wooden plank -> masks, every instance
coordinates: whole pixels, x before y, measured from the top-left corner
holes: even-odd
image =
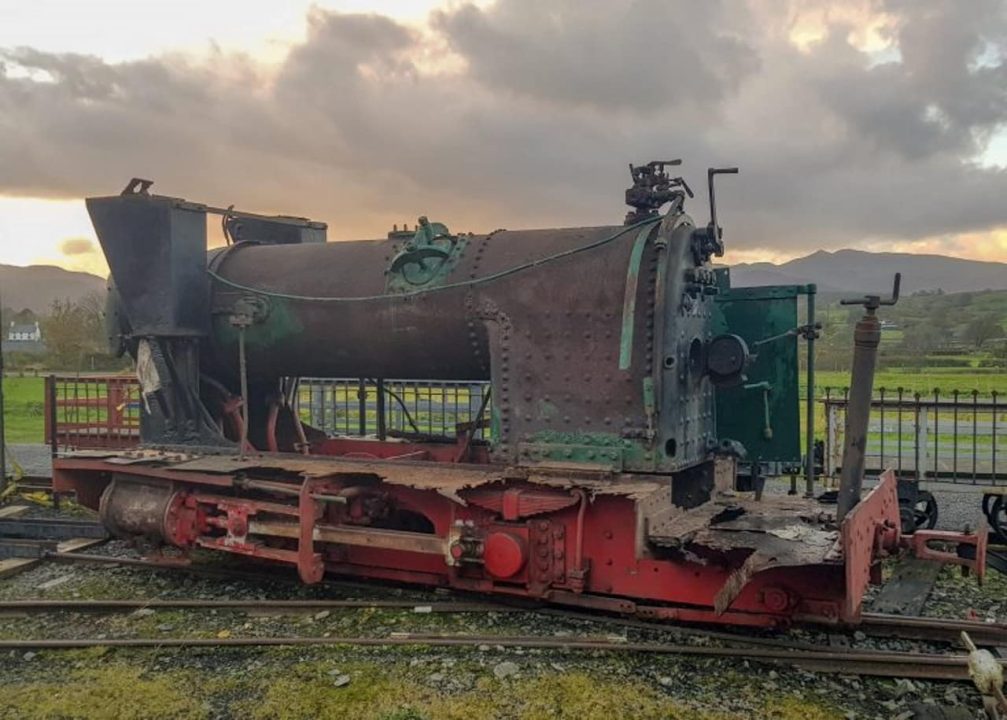
[[[940,563],[912,558],[897,565],[894,574],[882,588],[872,605],[872,611],[902,615],[919,616],[942,567]]]
[[[63,553],[75,552],[93,547],[106,542],[109,538],[73,538],[58,543],[57,548],[58,552]]]
[[[9,577],[34,567],[41,563],[44,559],[34,558],[12,558],[0,561],[0,579]],[[58,543],[57,552],[74,552],[86,549],[106,542],[107,538],[74,538]]]

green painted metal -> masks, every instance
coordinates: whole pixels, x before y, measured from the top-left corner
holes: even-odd
[[[533,435],[525,442],[519,443],[519,454],[530,461],[542,463],[571,463],[581,465],[597,465],[600,469],[623,470],[629,467],[652,466],[654,462],[654,453],[646,448],[643,440],[624,438],[616,433],[543,431]]]
[[[743,337],[755,357],[747,369],[745,384],[716,390],[717,433],[720,440],[735,440],[745,447],[748,459],[792,463],[800,462],[799,382],[797,297],[805,292],[805,286],[781,286],[730,288],[726,270],[717,273],[721,293],[715,297],[714,334],[733,333]]]
[[[246,346],[267,348],[279,346],[286,338],[300,334],[303,329],[297,314],[290,311],[289,301],[278,299],[271,299],[254,296],[258,308],[245,332]],[[237,347],[239,332],[229,320],[229,314],[218,314],[213,317],[213,332],[221,345]]]
[[[644,408],[647,419],[648,435],[652,438],[655,431],[655,418],[657,411],[655,392],[655,385],[653,377],[645,377],[642,381],[642,392]]]
[[[519,443],[519,453],[523,460],[534,463],[555,464],[597,465],[601,469],[621,471],[625,465],[625,450],[621,448],[584,445],[560,445],[552,444],[542,445],[531,443]]]
[[[468,241],[468,236],[464,235],[455,236],[451,234],[446,225],[438,222],[430,222],[425,217],[421,217],[414,236],[406,242],[393,259],[387,272],[386,291],[391,294],[398,294],[412,292],[418,289],[435,285],[444,280],[456,266]]]
[[[640,270],[644,251],[649,237],[654,229],[655,225],[649,225],[640,229],[635,239],[628,266],[623,308],[619,363],[619,370],[627,370],[631,367],[634,334],[636,301]]]

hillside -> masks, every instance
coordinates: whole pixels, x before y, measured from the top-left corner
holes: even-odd
[[[734,265],[731,272],[732,285],[739,286],[816,283],[821,294],[862,294],[868,292],[883,292],[889,289],[895,272],[903,273],[903,293],[907,296],[915,292],[941,290],[945,293],[972,292],[985,289],[1007,290],[1007,263],[972,261],[937,255],[918,255],[903,253],[873,253],[856,250],[840,250],[834,252],[820,251],[779,265],[766,262]],[[38,314],[46,314],[54,299],[68,299],[75,301],[92,292],[104,293],[105,280],[98,276],[80,272],[72,272],[53,266],[33,266],[23,267],[0,265],[0,300],[3,306],[16,311],[26,308]]]
[[[896,272],[902,272],[904,293],[940,290],[951,293],[992,289],[996,290],[1007,289],[1007,263],[973,261],[938,255],[923,255],[903,253],[874,253],[855,250],[841,250],[833,252],[821,251],[782,264],[764,263],[738,264],[731,269],[732,284],[736,286],[780,284],[799,284],[816,283],[821,293],[862,294],[868,292],[879,292],[891,287],[892,279]]]
[[[0,265],[0,304],[15,311],[26,309],[43,316],[47,312],[55,299],[76,301],[93,292],[104,293],[106,280],[90,273],[68,271],[58,267],[40,265],[24,267]]]

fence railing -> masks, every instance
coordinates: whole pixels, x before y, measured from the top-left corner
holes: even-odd
[[[958,483],[1007,485],[1007,404],[1001,394],[939,390],[923,393],[878,388],[873,399],[866,456],[868,473],[893,468],[899,476],[949,480]],[[357,436],[405,434],[454,437],[457,426],[489,415],[485,406],[490,384],[479,382],[303,378],[296,396],[301,419],[328,434]],[[125,448],[139,443],[140,391],[133,376],[48,376],[45,385],[45,442],[73,448]],[[841,469],[847,395],[846,389],[824,388],[816,392],[824,414],[824,473],[836,477]],[[484,438],[487,430],[479,430],[475,437]]]
[[[45,377],[45,440],[50,446],[85,448],[124,448],[136,445],[139,441],[140,395],[138,382],[131,376],[50,376]]]
[[[385,380],[302,378],[299,385],[298,398],[300,417],[307,423],[330,434],[366,436],[371,435],[402,434],[455,437],[457,424],[475,421],[482,408],[485,418],[490,414],[484,406],[489,388],[488,382],[417,380]],[[478,430],[474,437],[483,439],[485,430]],[[378,402],[383,395],[384,402]]]
[[[485,405],[490,383],[419,380],[385,380],[301,378],[297,395],[298,412],[302,420],[330,435],[379,436],[401,434],[455,438],[457,426],[490,415]],[[51,376],[45,379],[45,439],[47,444],[82,449],[114,449],[134,446],[139,443],[140,393],[138,382],[131,376]],[[476,429],[473,438],[483,439],[487,430]]]
[[[982,394],[975,390],[965,391],[936,389],[928,393],[878,388],[874,395],[870,417],[866,455],[868,473],[893,468],[900,477],[940,479],[964,484],[1007,485],[1007,404],[1000,393]],[[841,468],[848,389],[826,388],[819,397],[824,406],[825,422],[825,471],[827,475],[837,475]]]

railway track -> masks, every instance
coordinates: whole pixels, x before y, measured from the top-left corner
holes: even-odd
[[[770,637],[748,636],[732,632],[681,626],[631,618],[590,614],[537,605],[474,601],[442,600],[337,600],[320,598],[288,600],[119,599],[73,600],[30,599],[0,601],[0,614],[79,613],[119,613],[140,610],[228,610],[265,613],[293,613],[326,610],[369,609],[410,610],[418,614],[483,613],[509,613],[528,612],[564,620],[614,626],[652,632],[706,637],[712,640],[757,645],[812,648],[813,644],[784,641]],[[964,630],[980,646],[1007,647],[1007,624],[972,621],[959,621],[940,618],[911,617],[866,613],[857,629],[872,637],[890,637],[934,643],[957,645]],[[819,626],[809,626],[817,630],[829,629]]]
[[[969,679],[967,655],[960,654],[865,651],[844,651],[783,647],[703,646],[654,642],[639,642],[581,637],[536,637],[489,635],[435,635],[402,633],[384,637],[366,637],[352,636],[324,637],[310,636],[218,638],[77,638],[0,640],[0,650],[32,650],[79,649],[95,647],[120,648],[178,648],[314,646],[390,647],[395,646],[452,647],[477,647],[487,645],[494,647],[574,651],[657,654],[753,661],[793,666],[817,672],[938,680],[964,681]]]
[[[206,647],[331,646],[380,647],[384,646],[475,647],[483,645],[575,652],[643,653],[746,660],[777,665],[790,665],[815,672],[958,681],[969,680],[967,656],[959,652],[894,652],[825,646],[783,636],[770,637],[666,624],[634,618],[599,615],[540,605],[469,600],[336,600],[323,598],[290,600],[122,599],[114,600],[22,600],[0,601],[0,614],[132,612],[142,608],[157,610],[227,610],[269,613],[291,613],[324,610],[375,609],[411,610],[417,613],[487,613],[528,612],[605,627],[617,627],[664,635],[664,639],[632,641],[624,638],[529,636],[397,634],[384,637],[352,636],[328,637],[291,636],[207,638],[49,638],[0,640],[0,651],[87,648]],[[1007,625],[869,613],[857,629],[873,637],[894,637],[957,647],[963,629],[981,646],[1007,647]],[[263,581],[263,574],[216,567],[79,553],[48,552],[44,559],[70,563],[96,563],[176,571],[180,570],[206,576]],[[329,580],[330,585],[344,589],[358,587],[373,590],[373,586]],[[700,637],[718,644],[712,646],[683,643],[683,639]],[[812,626],[808,629],[840,633],[852,629]],[[285,581],[289,578],[281,575],[269,579]]]
[[[349,601],[316,600],[231,601],[170,600],[129,600],[125,601],[37,601],[20,601],[0,602],[0,612],[54,610],[80,611],[95,610],[115,610],[118,602],[124,603],[117,609],[136,609],[140,607],[241,609],[257,606],[261,609],[303,609],[332,607],[377,607],[382,606],[392,608],[426,607],[431,612],[460,612],[491,611],[502,612],[531,611],[566,618],[655,630],[673,628],[686,632],[689,628],[633,618],[591,614],[525,602],[509,603],[498,601],[457,602],[453,601]],[[978,644],[997,647],[1007,647],[1007,624],[976,621],[894,615],[879,613],[864,613],[859,630],[869,635],[958,645],[961,631],[967,632]],[[260,574],[217,567],[205,567],[193,564],[175,564],[137,558],[121,558],[94,554],[51,552],[46,557],[57,562],[106,564],[185,572],[213,577],[223,577],[261,582],[265,576]],[[702,634],[714,638],[738,640],[744,636],[725,631],[703,630]],[[336,581],[325,581],[331,587],[373,589],[373,585]],[[834,626],[810,625],[810,629],[829,630]],[[283,575],[271,575],[269,579],[283,581],[290,579]]]

